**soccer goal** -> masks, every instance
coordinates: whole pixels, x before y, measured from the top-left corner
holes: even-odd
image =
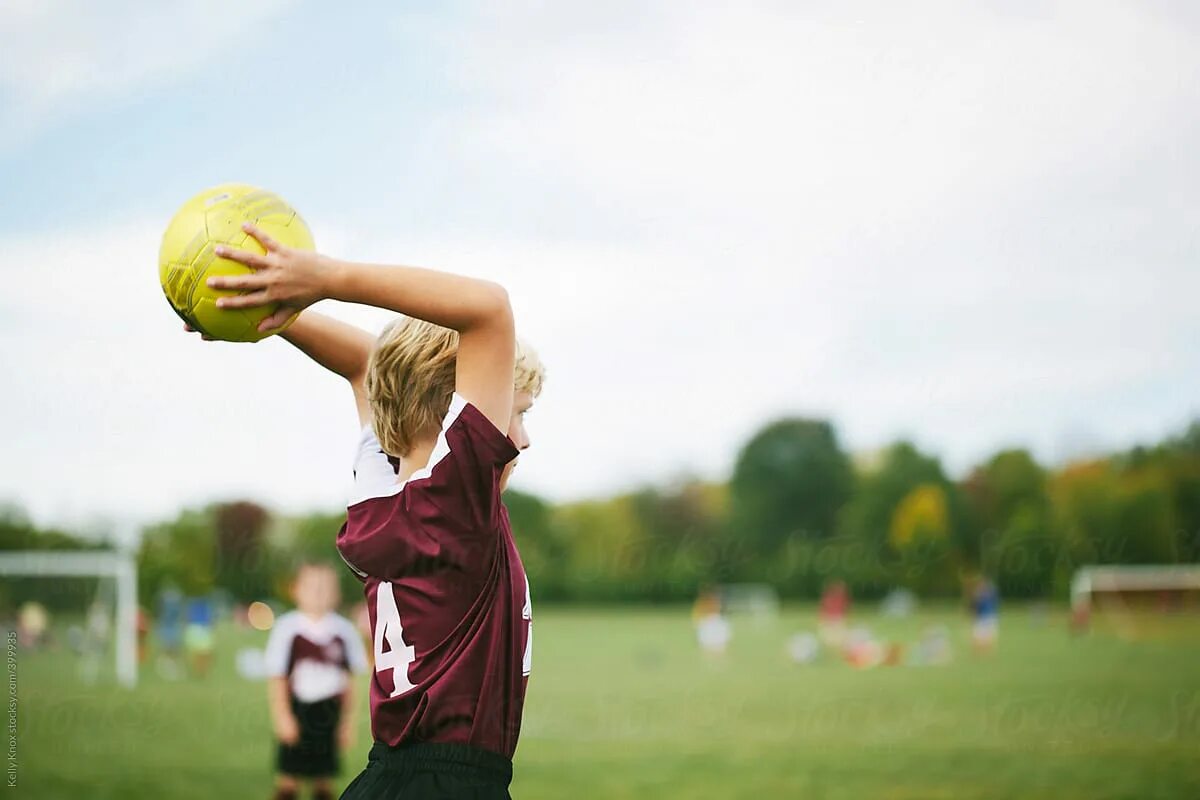
[[[1132,612],[1137,610],[1180,609],[1195,604],[1200,598],[1200,564],[1182,565],[1112,565],[1083,567],[1076,572],[1071,583],[1071,604],[1073,625],[1078,628],[1086,627],[1094,610],[1105,609],[1121,612]]]
[[[138,677],[136,643],[137,612],[136,587],[136,565],[132,554],[110,551],[17,551],[0,553],[0,575],[13,576],[30,576],[48,578],[87,577],[112,578],[115,585],[115,666],[117,679],[123,685],[131,688],[136,685]]]

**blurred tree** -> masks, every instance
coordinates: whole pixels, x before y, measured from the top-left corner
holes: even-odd
[[[578,502],[560,506],[553,515],[554,524],[559,527],[569,547],[569,557],[565,574],[575,600],[616,600],[642,596],[642,587],[637,583],[642,574],[642,562],[646,554],[646,539],[634,507],[628,495],[608,499]]]
[[[335,567],[338,577],[343,606],[353,605],[362,599],[362,584],[352,571],[344,564],[336,548],[337,536],[346,518],[345,511],[333,512],[315,512],[298,517],[281,520],[270,528],[267,537],[270,544],[270,594],[288,604],[292,604],[291,589],[292,580],[300,563],[305,562],[327,563]]]
[[[981,542],[967,549],[968,557],[986,574],[994,576],[1002,593],[1013,596],[1045,595],[1057,577],[1062,583],[1068,579],[1071,566],[1068,544],[1056,532],[1047,486],[1047,475],[1027,450],[1001,451],[982,466],[975,469],[963,485],[964,495]]]
[[[950,530],[949,515],[945,492],[941,486],[931,483],[925,483],[917,486],[900,502],[894,511],[889,530],[889,542],[894,550],[901,552],[923,542],[943,543],[948,541]]]
[[[962,568],[980,565],[1011,596],[1038,596],[1064,587],[1075,567],[1088,563],[1163,563],[1200,560],[1200,422],[1157,444],[1048,473],[1024,450],[999,451],[958,484],[948,481],[938,460],[906,442],[895,443],[855,477],[830,425],[819,420],[789,419],[762,428],[742,449],[729,485],[687,480],[603,499],[557,505],[516,490],[505,495],[510,517],[537,599],[553,601],[671,601],[691,599],[698,584],[741,580],[770,582],[789,597],[813,597],[829,579],[844,578],[858,596],[875,596],[900,583],[927,594],[953,594]],[[146,528],[138,556],[143,603],[168,581],[191,595],[222,585],[244,600],[271,595],[287,600],[290,581],[299,560],[321,560],[338,566],[347,605],[361,598],[361,585],[339,561],[335,546],[344,511],[276,519],[254,502],[243,501],[181,512],[175,519]],[[77,548],[92,545],[62,531],[37,529],[17,506],[0,506],[0,549]],[[26,585],[0,581],[0,607],[18,594],[28,597]],[[53,582],[42,583],[69,607],[83,604]]]
[[[840,448],[833,428],[827,421],[791,418],[771,423],[754,435],[742,449],[737,459],[730,487],[732,533],[761,556],[768,556],[778,551],[782,543],[795,533],[805,538],[824,539],[835,535],[837,517],[853,491],[854,478],[849,459]]]
[[[1054,533],[1048,507],[1028,501],[1013,508],[988,556],[985,573],[995,575],[998,587],[1003,594],[1016,597],[1046,596],[1057,586],[1065,591],[1073,566],[1068,544]]]
[[[266,538],[270,515],[265,508],[255,503],[243,500],[215,505],[213,509],[216,543],[215,581],[219,585],[229,590],[235,598],[246,602],[264,597],[270,590],[270,561]]]
[[[1175,563],[1178,559],[1176,540],[1176,525],[1169,478],[1160,470],[1139,470],[1121,476],[1118,498],[1116,524],[1120,542],[1120,552],[1125,563]]]
[[[1176,458],[1167,476],[1173,503],[1176,528],[1176,548],[1179,560],[1186,562],[1200,562],[1200,453]]]
[[[1075,564],[1096,563],[1172,563],[1179,559],[1178,528],[1169,480],[1161,470],[1149,468],[1144,464],[1131,468],[1109,461],[1094,461],[1067,466],[1051,482],[1055,511],[1073,552]]]
[[[1045,506],[1048,502],[1045,473],[1027,450],[1006,450],[995,455],[977,472],[983,476],[985,492],[975,498],[978,510],[991,528],[1003,528],[1020,507],[1031,505]]]
[[[900,558],[894,567],[898,583],[923,595],[953,593],[957,580],[955,555],[952,545],[952,526],[946,486],[935,483],[923,483],[913,488],[899,503],[893,512],[888,539],[891,551]]]
[[[736,575],[738,565],[728,563],[731,551],[728,545],[724,515],[724,493],[717,487],[690,479],[667,489],[645,488],[629,496],[644,537],[645,556],[639,581],[649,599],[657,601],[693,599],[700,585]]]
[[[881,552],[885,551],[895,509],[914,489],[924,484],[932,484],[946,489],[948,482],[937,459],[920,453],[911,443],[902,441],[892,445],[884,451],[878,464],[868,467],[859,478],[858,488],[842,519],[842,528],[850,536],[872,544]],[[947,497],[948,508],[952,501]]]
[[[856,494],[841,517],[840,526],[847,546],[855,545],[866,568],[842,560],[842,574],[825,577],[846,579],[856,593],[876,593],[899,583],[921,593],[953,593],[956,588],[958,565],[962,558],[960,543],[965,516],[956,486],[947,479],[937,458],[922,453],[909,442],[901,441],[890,446],[873,462],[861,467]]]
[[[1050,481],[1049,490],[1057,525],[1066,544],[1070,549],[1075,566],[1084,564],[1118,563],[1122,561],[1116,514],[1118,488],[1116,479],[1107,460],[1094,460],[1070,464],[1057,472]]]
[[[73,578],[47,578],[27,576],[0,576],[0,616],[12,613],[19,604],[28,601],[37,601],[52,611],[64,611],[81,612],[95,595],[98,579],[89,577]],[[54,528],[38,528],[20,507],[14,504],[5,504],[0,507],[0,551],[29,550],[103,550],[109,548],[99,543],[83,539]]]
[[[1126,471],[1144,474],[1152,472],[1157,475],[1156,481],[1170,494],[1173,521],[1176,529],[1174,540],[1176,557],[1183,561],[1200,561],[1200,420],[1191,423],[1186,430],[1154,447],[1137,447],[1117,460]]]
[[[151,526],[144,531],[138,556],[140,594],[143,602],[150,603],[167,583],[172,583],[186,594],[206,594],[216,586],[216,538],[211,509],[197,510],[185,509],[172,521]]]
[[[531,586],[531,592],[537,600],[560,600],[568,597],[567,571],[569,563],[569,546],[560,530],[556,527],[551,506],[542,499],[532,494],[510,489],[504,493],[504,501],[508,511],[511,525]]]

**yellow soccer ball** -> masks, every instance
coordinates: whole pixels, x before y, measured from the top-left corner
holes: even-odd
[[[253,270],[237,262],[215,256],[214,246],[222,245],[263,254],[262,246],[241,228],[244,222],[252,222],[273,239],[292,248],[314,250],[314,243],[308,226],[290,205],[274,193],[243,184],[224,184],[203,191],[186,202],[170,222],[163,236],[159,256],[160,281],[167,300],[178,315],[195,329],[214,338],[228,341],[253,342],[283,330],[295,319],[295,315],[279,328],[258,332],[258,324],[277,310],[276,304],[250,309],[219,309],[216,304],[218,298],[239,293],[235,291],[210,289],[207,285],[207,277],[245,274]]]

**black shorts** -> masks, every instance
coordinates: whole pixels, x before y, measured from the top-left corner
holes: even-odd
[[[369,754],[367,766],[342,793],[341,800],[407,800],[412,797],[421,800],[511,800],[508,789],[512,776],[512,763],[508,758],[496,753],[465,745],[437,743],[415,743],[393,748],[376,741]]]
[[[341,696],[335,696],[315,703],[301,702],[292,697],[291,707],[299,725],[300,737],[296,745],[290,746],[280,742],[278,746],[277,769],[279,773],[302,777],[332,777],[340,771],[337,737],[337,729],[341,714]]]

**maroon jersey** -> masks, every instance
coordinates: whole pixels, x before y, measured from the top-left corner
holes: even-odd
[[[268,676],[287,677],[291,695],[301,702],[313,703],[339,695],[345,690],[349,671],[366,672],[367,664],[361,637],[350,621],[332,612],[315,620],[298,611],[291,611],[282,615],[272,627],[265,653],[265,665]]]
[[[402,484],[369,425],[363,430],[355,470],[355,493],[336,543],[344,560],[363,582],[374,644],[375,669],[369,687],[373,738],[389,745],[420,741],[467,744],[512,757],[516,747],[531,657],[531,612],[528,584],[501,498],[499,483],[504,467],[519,454],[510,440],[474,406],[455,393],[428,465]]]

